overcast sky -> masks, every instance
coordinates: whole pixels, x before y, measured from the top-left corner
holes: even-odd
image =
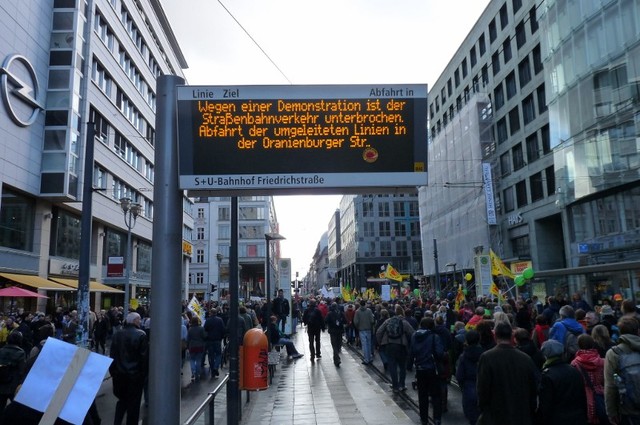
[[[490,0],[222,0],[161,0],[166,13],[189,65],[185,72],[188,85],[325,84],[426,84],[431,88]],[[276,208],[281,234],[287,238],[281,245],[283,258],[292,258],[292,269],[299,272],[301,278],[306,275],[318,242],[339,202],[341,196],[276,196]]]

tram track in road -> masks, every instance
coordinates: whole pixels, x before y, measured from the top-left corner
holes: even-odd
[[[419,406],[416,400],[415,400],[405,391],[394,394],[394,398],[396,402],[401,401],[401,403],[397,403],[403,408],[407,408],[413,410],[419,417]],[[391,381],[387,374],[376,366],[365,368],[369,374],[377,377],[379,384],[381,380],[382,382],[381,386],[384,390],[384,385],[391,385]],[[354,356],[361,360],[365,360],[363,354],[353,345],[343,343],[343,348],[347,348]],[[429,420],[430,425],[434,424],[433,418],[430,415]]]

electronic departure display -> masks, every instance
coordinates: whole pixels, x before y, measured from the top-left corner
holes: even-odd
[[[427,89],[426,85],[330,85],[284,86],[178,86],[177,102],[180,187],[186,190],[219,194],[241,191],[276,194],[297,193],[346,193],[365,190],[371,192],[414,188],[427,184]]]

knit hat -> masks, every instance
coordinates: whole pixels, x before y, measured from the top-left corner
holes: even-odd
[[[608,305],[603,305],[600,311],[600,314],[602,317],[607,316],[613,316],[614,314],[612,307]]]
[[[542,344],[541,351],[542,355],[547,359],[561,356],[564,352],[564,348],[563,344],[555,340],[547,340]]]

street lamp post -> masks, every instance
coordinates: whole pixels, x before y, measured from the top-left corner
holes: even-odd
[[[137,217],[142,213],[142,207],[139,203],[134,203],[131,198],[124,197],[120,199],[120,205],[124,215],[124,221],[127,228],[126,260],[125,279],[124,310],[124,317],[125,319],[129,312],[130,294],[130,279],[132,264],[132,230],[136,223]]]
[[[222,293],[221,280],[221,263],[224,257],[222,253],[217,253],[216,256],[218,267],[218,294],[218,300],[220,303],[220,294]]]
[[[267,334],[267,338],[269,336],[268,333],[269,325],[271,318],[271,301],[270,268],[270,245],[271,241],[280,240],[284,240],[285,237],[277,233],[266,233],[265,236],[266,248],[265,281],[266,299],[267,305],[266,314],[267,316],[265,321]]]

